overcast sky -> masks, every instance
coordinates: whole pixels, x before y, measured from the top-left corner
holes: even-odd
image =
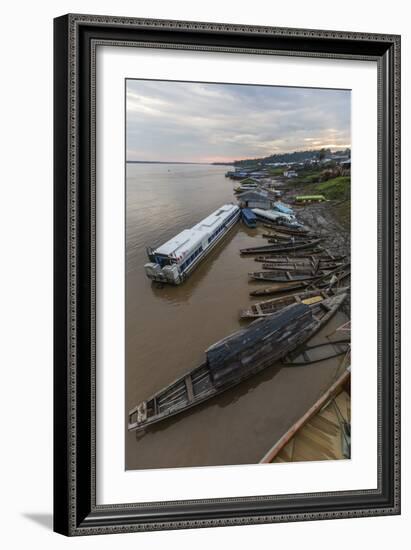
[[[159,81],[127,80],[127,160],[158,161],[211,162],[261,157],[276,153],[327,147],[334,149],[350,147],[350,91],[227,84],[213,84]]]

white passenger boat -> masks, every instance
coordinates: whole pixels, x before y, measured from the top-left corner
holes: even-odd
[[[183,282],[207,254],[214,248],[236,223],[240,216],[240,209],[237,205],[227,204],[222,206],[190,229],[186,229],[156,249],[148,248],[147,252],[150,262],[144,266],[147,277],[157,282],[168,283],[177,285]]]

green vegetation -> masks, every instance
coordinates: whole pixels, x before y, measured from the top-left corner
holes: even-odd
[[[320,178],[321,171],[315,170],[317,171],[306,171],[308,170],[300,172],[298,178],[301,183],[315,183],[319,181],[319,176]]]
[[[282,176],[284,172],[286,169],[286,167],[282,166],[284,167],[265,167],[267,168],[270,175],[273,176]]]
[[[334,200],[346,200],[350,199],[350,184],[351,178],[348,176],[340,176],[315,185],[315,192],[318,193],[324,194],[327,199]]]
[[[350,199],[350,183],[351,179],[350,176],[339,176],[320,183],[308,184],[303,187],[298,189],[298,194],[303,195],[316,195],[323,194],[327,200],[337,200],[341,201]],[[296,178],[293,181],[295,182]]]

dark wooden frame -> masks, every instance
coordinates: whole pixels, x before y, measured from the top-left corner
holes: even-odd
[[[400,230],[400,36],[389,35],[248,26],[81,15],[65,15],[54,20],[54,112],[55,124],[54,161],[55,250],[54,465],[54,530],[65,535],[76,535],[215,526],[396,514],[400,513]],[[95,52],[99,44],[161,47],[182,49],[312,57],[344,58],[376,61],[378,65],[378,252],[379,256],[378,291],[378,489],[313,494],[249,497],[124,505],[96,505],[95,442],[95,153],[94,144]]]

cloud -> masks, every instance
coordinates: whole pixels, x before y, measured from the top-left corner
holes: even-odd
[[[129,79],[127,85],[127,159],[132,160],[205,162],[265,156],[275,152],[283,152],[325,146],[344,147],[350,144],[350,91],[338,90],[223,84],[136,80]]]

